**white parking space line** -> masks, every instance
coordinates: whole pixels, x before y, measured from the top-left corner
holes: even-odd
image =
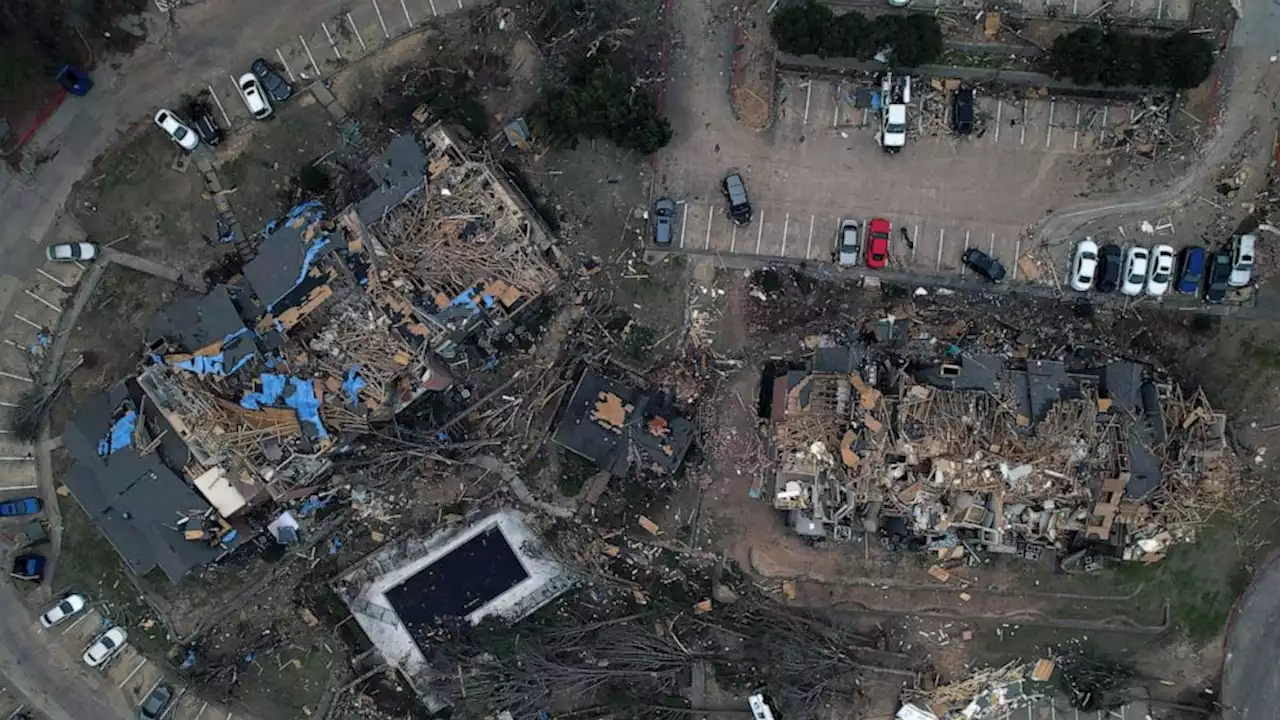
[[[680,241],[680,247],[683,249],[685,245],[685,239],[687,228],[689,205],[687,202],[684,206],[684,210],[682,222]]]
[[[15,312],[13,313],[13,317],[26,324],[38,330],[42,330],[43,326],[20,314]]]
[[[298,38],[304,49],[316,73],[318,78],[321,73],[319,68],[303,36],[299,34]]]
[[[998,143],[1000,134],[1003,101],[1000,97],[998,101],[995,123],[994,143]]]
[[[757,240],[755,254],[759,255],[761,251],[763,227],[765,222],[763,220],[764,214],[761,210],[760,215],[757,219],[758,225]]]
[[[367,46],[352,17],[350,12],[346,12],[346,17],[347,21],[363,51],[367,51]]]
[[[219,109],[224,118],[224,121],[229,129],[231,125],[231,122],[225,108],[209,83],[206,87],[211,97]]]
[[[1074,150],[1078,149],[1080,121],[1081,121],[1081,106],[1078,102],[1076,105],[1077,110],[1076,115],[1073,142],[1072,146]]]
[[[735,222],[731,224],[731,241],[730,254],[733,254],[735,252],[736,244],[736,235],[737,223]]]
[[[89,616],[88,612],[80,614],[82,615],[69,625],[64,628],[60,634],[65,635],[71,631],[72,629]]]
[[[52,281],[60,286],[64,288],[70,287],[70,284],[59,279],[41,268],[37,268],[37,273]]]
[[[1101,129],[1099,135],[1099,143],[1104,142],[1108,126],[1108,118],[1109,104],[1103,106],[1103,110],[1101,122]]]
[[[789,212],[784,215],[784,228],[781,241],[781,250],[778,256],[786,257],[786,248],[787,236],[789,228]]]
[[[408,24],[409,28],[413,28],[413,21],[410,15],[404,0],[400,0],[400,3]]]
[[[916,248],[917,244],[920,239],[919,228],[919,224],[917,223],[913,225],[912,240],[910,246],[912,263],[914,263],[916,256]]]
[[[338,60],[343,60],[342,56],[326,23],[322,21],[321,25],[335,55]]]
[[[1046,149],[1050,147],[1052,134],[1054,113],[1056,104],[1055,100],[1051,100],[1049,108],[1049,113],[1048,117],[1046,139],[1045,145]]]
[[[206,700],[201,706],[199,711],[193,720],[199,720],[204,714],[208,707],[208,703]]]
[[[459,11],[463,9],[463,4],[462,0],[457,0],[458,7]]]
[[[434,0],[428,0],[434,17],[438,17],[438,13],[435,5]]]
[[[807,119],[809,114],[813,83],[811,78],[807,83],[806,97],[804,113],[802,125],[807,125]]]
[[[704,250],[709,250],[710,240],[715,214],[715,206],[713,205],[709,207],[708,220],[708,224],[704,241]]]
[[[945,228],[939,228],[939,240],[937,256],[935,264],[935,270],[940,270],[942,256],[945,237]]]
[[[30,290],[24,290],[24,294],[30,297],[53,310],[56,313],[61,314],[61,307],[42,297]]]
[[[276,48],[277,56],[290,78],[291,82],[296,82],[296,77],[288,64],[279,48]]]
[[[839,117],[840,103],[839,88],[837,88],[835,102],[835,107],[833,119],[833,123],[832,127],[836,129],[839,125]]]
[[[995,237],[996,237],[993,231],[990,236],[990,241],[988,254],[994,258],[994,249]]]
[[[1016,240],[1015,247],[1015,251],[1012,266],[1013,266],[1012,275],[1013,280],[1017,281],[1018,271],[1018,261],[1020,258],[1020,254],[1021,236],[1019,235]]]
[[[141,668],[147,664],[148,660],[144,656],[140,661],[136,667],[118,684],[117,689],[122,688]]]
[[[808,234],[808,239],[805,257],[807,259],[811,259],[812,255],[812,244],[815,216],[811,215]]]
[[[376,0],[371,0],[380,25],[384,32],[384,35],[388,40],[390,37],[389,33],[382,14]]]
[[[1025,145],[1025,141],[1027,122],[1028,115],[1027,102],[1024,98],[1022,105],[1022,119],[1020,125],[1021,129],[1020,138],[1020,145]]]
[[[963,251],[967,251],[971,247],[970,240],[970,231],[966,229],[965,234],[964,248],[962,251],[962,259],[963,257]],[[958,263],[957,274],[964,274],[964,264],[962,261]]]

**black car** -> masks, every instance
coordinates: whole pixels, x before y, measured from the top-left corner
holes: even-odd
[[[158,683],[140,704],[138,710],[138,720],[154,720],[161,717],[172,702],[174,696],[173,689],[165,683]]]
[[[218,145],[223,140],[223,133],[207,104],[195,100],[188,108],[188,113],[194,126],[202,141],[212,146]]]
[[[1099,255],[1096,285],[1097,289],[1102,292],[1114,292],[1118,288],[1121,276],[1122,254],[1121,248],[1116,245],[1109,244],[1101,247],[1099,251]]]
[[[750,223],[752,216],[752,209],[742,177],[737,173],[731,173],[724,178],[723,185],[723,191],[729,203],[730,216],[737,225],[744,225]]]
[[[993,283],[1000,282],[1005,278],[1006,271],[1001,263],[981,250],[974,248],[968,248],[963,255],[964,264]]]
[[[1233,265],[1230,253],[1218,252],[1210,256],[1207,274],[1207,283],[1205,295],[1205,301],[1218,304],[1224,300],[1229,286],[1229,279],[1233,269]]]
[[[952,128],[957,135],[968,135],[973,131],[974,115],[974,91],[970,88],[960,88],[953,96]]]
[[[258,79],[273,102],[283,102],[289,99],[294,92],[293,86],[282,76],[262,57],[252,62],[250,70]]]

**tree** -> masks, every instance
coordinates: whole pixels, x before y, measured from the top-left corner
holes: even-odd
[[[1103,32],[1095,27],[1082,27],[1070,33],[1058,36],[1054,41],[1050,58],[1051,70],[1056,77],[1067,77],[1076,84],[1088,85],[1097,83],[1105,67],[1105,61],[1102,55]]]
[[[928,63],[937,58],[943,51],[942,31],[933,15],[922,14],[877,16],[872,22],[860,13],[852,12],[837,16],[826,6],[808,0],[804,4],[787,7],[775,13],[771,26],[771,32],[780,50],[790,54],[814,54],[824,57],[871,59],[883,48],[891,47],[890,63],[896,66],[913,67]]]
[[[836,17],[830,9],[811,0],[806,0],[805,4],[789,6],[777,11],[771,22],[771,31],[779,49],[786,53],[799,55],[808,54],[818,54],[826,56],[837,56],[841,48],[832,47],[832,43],[828,38],[837,34],[831,32]]]
[[[1091,27],[1084,27],[1055,39],[1049,61],[1051,71],[1058,77],[1066,77],[1081,85],[1099,84],[1112,87],[1129,85],[1150,86],[1194,87],[1205,81],[1212,70],[1214,55],[1212,45],[1203,38],[1181,31],[1163,39],[1156,36],[1115,31],[1104,31]]]
[[[568,86],[546,98],[534,115],[533,121],[537,134],[546,137],[553,143],[569,142],[578,137],[605,137],[622,146],[648,156],[670,142],[672,133],[669,121],[660,115],[653,97],[631,77],[616,70],[599,57],[585,58],[571,78]]]

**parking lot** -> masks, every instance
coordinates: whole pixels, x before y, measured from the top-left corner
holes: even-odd
[[[476,4],[478,0],[354,0],[347,9],[313,27],[307,26],[292,29],[297,34],[284,37],[275,47],[261,47],[260,55],[297,86],[304,86],[355,58],[379,47],[436,17],[459,11]],[[239,75],[248,71],[249,65],[255,58],[246,56],[242,67],[229,69],[211,68],[204,76],[204,86],[193,88],[194,92],[204,91],[212,98],[220,119],[229,127],[252,120],[239,95],[236,82]]]
[[[933,273],[960,272],[964,249],[976,247],[998,258],[1016,280],[1025,229],[1050,209],[1065,202],[1084,187],[1084,177],[1072,162],[1119,132],[1134,112],[1129,106],[1089,100],[1024,96],[977,97],[977,129],[968,137],[958,138],[949,131],[947,94],[919,81],[907,113],[911,137],[902,152],[886,155],[877,143],[878,114],[872,107],[860,107],[854,81],[814,79],[783,73],[779,78],[779,111],[774,125],[764,133],[738,133],[740,142],[699,141],[697,126],[663,158],[664,186],[657,190],[678,202],[673,228],[673,248],[692,251],[830,261],[841,218],[885,217],[893,224],[890,267]],[[719,188],[721,177],[732,169],[742,173],[755,211],[751,224],[739,227],[730,221]]]
[[[139,653],[131,644],[127,645],[100,670],[108,683],[123,692],[129,701],[136,704],[146,697],[156,685],[164,679],[164,669]],[[62,649],[75,662],[82,662],[81,656],[85,650],[105,629],[102,615],[92,606],[77,616],[46,631],[54,635]],[[163,716],[164,720],[231,720],[233,713],[198,698],[195,694],[187,693],[181,685],[169,679],[178,697]]]

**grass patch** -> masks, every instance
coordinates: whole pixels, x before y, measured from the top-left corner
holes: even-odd
[[[1116,584],[1122,589],[1143,588],[1134,601],[1134,608],[1145,607],[1154,612],[1167,600],[1170,607],[1170,621],[1176,633],[1197,645],[1202,645],[1216,638],[1225,628],[1235,601],[1247,587],[1257,562],[1265,557],[1277,541],[1275,526],[1268,527],[1267,535],[1261,538],[1246,537],[1248,524],[1235,517],[1219,516],[1202,528],[1194,544],[1183,544],[1172,547],[1164,560],[1154,564],[1126,563],[1118,566],[1114,573]],[[1249,540],[1263,539],[1261,547],[1251,549]],[[1278,508],[1271,506],[1261,512],[1274,515]]]
[[[1242,359],[1248,366],[1258,370],[1267,371],[1273,371],[1280,370],[1280,347],[1270,341],[1265,340],[1260,342],[1251,337],[1247,336],[1240,339]]]

